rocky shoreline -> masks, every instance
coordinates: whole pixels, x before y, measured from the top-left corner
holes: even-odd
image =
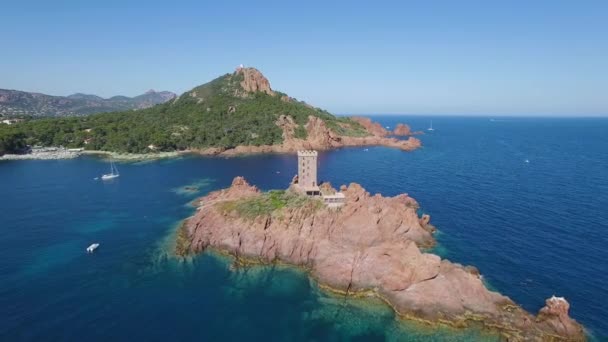
[[[140,154],[128,153],[122,153],[106,151],[89,150],[85,150],[80,154],[85,155],[94,155],[103,156],[119,161],[138,161],[153,160],[178,157],[185,154],[192,152],[188,151],[183,151],[161,152]]]
[[[568,316],[569,304],[564,298],[554,297],[548,299],[536,317],[527,312],[507,297],[486,288],[478,271],[474,267],[457,264],[423,251],[436,243],[429,215],[417,216],[418,204],[414,199],[405,194],[389,198],[369,194],[358,183],[340,188],[346,199],[345,205],[337,210],[328,208],[310,198],[299,198],[295,195],[285,195],[286,201],[269,201],[277,207],[265,208],[261,200],[268,196],[249,184],[242,177],[236,177],[230,188],[210,193],[199,201],[196,214],[185,221],[178,234],[177,252],[182,255],[199,253],[209,249],[224,251],[244,260],[265,263],[279,262],[305,268],[325,288],[344,294],[362,296],[376,296],[387,302],[399,316],[420,321],[466,327],[474,323],[496,331],[509,340],[524,341],[578,341],[586,340],[582,326]]]
[[[209,156],[236,156],[254,154],[277,153],[293,153],[299,150],[328,150],[347,147],[381,146],[399,149],[403,151],[413,151],[423,146],[420,140],[412,136],[420,132],[411,132],[409,126],[399,123],[393,132],[387,130],[378,123],[372,121],[368,118],[358,117],[351,118],[361,125],[367,131],[367,136],[348,136],[340,135],[331,130],[322,119],[312,115],[308,117],[308,122],[305,126],[307,138],[297,138],[295,132],[297,125],[290,115],[281,115],[275,124],[282,129],[283,143],[275,145],[244,145],[231,148],[210,147],[203,149],[193,149],[181,151],[163,152],[155,152],[140,154],[78,149],[67,149],[56,147],[45,148],[46,152],[35,152],[24,154],[7,154],[0,156],[0,160],[23,160],[70,159],[85,155],[95,155],[106,156],[115,160],[124,161],[140,161],[179,157],[186,154],[195,154]],[[408,137],[407,139],[400,139],[395,136]]]
[[[101,156],[113,159],[119,161],[138,161],[153,160],[177,157],[191,152],[190,151],[172,152],[164,152],[141,154],[120,153],[107,151],[88,150],[76,149],[68,149],[56,147],[49,147],[22,154],[6,154],[0,156],[0,160],[58,160],[73,159],[85,155]]]
[[[276,145],[248,146],[238,146],[234,148],[220,148],[214,147],[192,151],[201,155],[222,156],[230,156],[265,153],[293,153],[299,150],[329,150],[344,147],[382,146],[399,149],[405,151],[412,151],[422,146],[421,140],[411,136],[417,132],[410,133],[407,126],[399,124],[400,129],[393,133],[388,131],[378,123],[373,122],[367,118],[356,117],[352,118],[364,128],[368,136],[350,136],[340,135],[331,130],[322,119],[309,115],[307,123],[304,127],[307,135],[305,139],[297,138],[295,132],[297,125],[292,117],[288,115],[281,115],[275,124],[282,129],[283,143]],[[409,136],[408,139],[400,139],[390,136]],[[406,126],[407,130],[402,129]]]
[[[53,147],[43,148],[35,149],[28,153],[18,154],[8,154],[0,155],[0,160],[50,160],[73,159],[79,157],[82,151],[78,149],[73,150],[69,149]]]

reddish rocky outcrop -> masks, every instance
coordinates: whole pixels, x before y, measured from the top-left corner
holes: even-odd
[[[358,184],[340,187],[346,198],[346,204],[338,210],[308,204],[284,208],[253,218],[241,217],[229,201],[261,196],[261,192],[238,176],[230,188],[213,192],[201,199],[197,213],[185,221],[181,231],[182,241],[181,251],[196,253],[212,248],[228,252],[242,259],[269,262],[279,261],[303,267],[323,286],[348,294],[356,293],[379,296],[385,300],[402,316],[434,322],[448,322],[462,328],[473,321],[499,331],[506,339],[519,341],[570,340],[585,340],[582,327],[568,316],[568,303],[562,299],[550,299],[536,318],[504,296],[487,289],[482,281],[478,271],[473,267],[465,267],[421,250],[434,244],[429,216],[417,217],[418,203],[406,194],[389,198],[370,194]]]
[[[270,95],[275,95],[270,86],[270,82],[268,80],[261,72],[254,68],[237,68],[235,74],[243,74],[243,80],[240,84],[246,92],[263,92]]]
[[[569,317],[569,310],[570,306],[565,298],[552,296],[545,301],[546,305],[539,311],[539,315],[537,317],[537,323],[545,326],[549,329],[553,330],[561,336],[568,336],[572,338],[577,338],[580,334],[580,325],[575,321]]]
[[[408,136],[412,134],[411,130],[409,126],[409,125],[404,124],[400,123],[399,124],[398,123],[393,131],[393,135],[400,136]]]
[[[371,126],[372,131],[368,131],[369,135],[364,137],[342,136],[329,129],[324,121],[320,118],[312,115],[308,117],[308,121],[305,127],[307,134],[307,139],[299,139],[294,137],[294,132],[297,125],[291,116],[286,115],[282,115],[276,120],[275,124],[281,128],[283,132],[283,143],[276,145],[265,145],[257,146],[249,145],[239,146],[230,149],[210,148],[198,151],[198,153],[206,155],[218,155],[231,156],[244,154],[263,153],[291,153],[303,149],[325,150],[343,147],[366,146],[383,146],[397,148],[406,151],[411,151],[421,147],[421,142],[418,138],[410,137],[405,140],[378,135],[380,131],[377,128],[378,123]],[[365,125],[362,126],[367,129]]]
[[[285,140],[289,140],[293,139],[295,130],[297,126],[297,125],[291,116],[282,115],[276,120],[275,124],[280,127],[283,132],[281,137]]]
[[[357,122],[362,126],[371,134],[378,137],[385,137],[385,136],[389,135],[389,132],[377,122],[373,122],[371,119],[364,117],[352,117],[352,121],[353,120]]]

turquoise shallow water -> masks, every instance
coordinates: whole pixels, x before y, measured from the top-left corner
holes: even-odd
[[[496,340],[496,336],[475,330],[432,329],[409,322],[399,322],[384,304],[366,300],[355,300],[326,295],[300,271],[282,267],[260,267],[231,270],[227,259],[206,254],[181,263],[170,256],[171,234],[179,221],[194,212],[188,202],[208,191],[227,186],[235,175],[244,175],[250,182],[264,189],[285,187],[296,171],[295,156],[270,155],[238,158],[186,158],[143,163],[119,164],[121,178],[106,184],[92,179],[109,169],[106,161],[90,158],[61,161],[25,161],[0,163],[0,317],[0,340],[108,340],[194,340],[274,340],[331,341],[354,340],[445,341]],[[451,260],[477,266],[491,286],[514,299],[530,311],[537,311],[551,294],[566,296],[571,303],[571,312],[598,341],[608,338],[608,312],[603,299],[608,293],[608,212],[608,119],[499,119],[434,117],[435,133],[421,136],[425,148],[411,153],[384,148],[351,148],[320,154],[320,178],[336,185],[356,181],[372,192],[391,196],[405,191],[417,199],[440,230],[438,252]],[[407,121],[416,129],[426,128],[429,119],[378,117],[386,125],[393,126],[398,121]],[[101,242],[100,250],[91,256],[83,251],[92,242]]]

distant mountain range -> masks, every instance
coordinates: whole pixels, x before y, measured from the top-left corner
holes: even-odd
[[[5,116],[33,116],[37,117],[44,116],[54,117],[71,116],[81,116],[95,113],[119,111],[148,108],[168,101],[176,98],[176,94],[168,91],[162,91],[158,92],[151,90],[141,95],[133,97],[117,96],[105,99],[98,96],[79,93],[67,96],[53,96],[44,94],[13,90],[0,89],[0,115]]]

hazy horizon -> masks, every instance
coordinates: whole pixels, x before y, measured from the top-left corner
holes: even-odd
[[[440,4],[385,2],[363,7],[349,2],[331,4],[311,2],[300,5],[270,2],[255,4],[243,2],[213,3],[181,2],[179,6],[150,2],[122,2],[84,3],[76,1],[7,3],[0,17],[0,29],[12,33],[5,37],[5,50],[0,57],[0,88],[28,91],[60,96],[76,93],[94,94],[106,98],[117,95],[136,96],[150,89],[171,91],[179,94],[231,71],[239,64],[258,68],[270,81],[273,88],[333,113],[385,113],[423,115],[599,117],[608,115],[608,47],[605,38],[608,27],[608,2],[567,3],[514,1],[502,4],[471,1]]]

